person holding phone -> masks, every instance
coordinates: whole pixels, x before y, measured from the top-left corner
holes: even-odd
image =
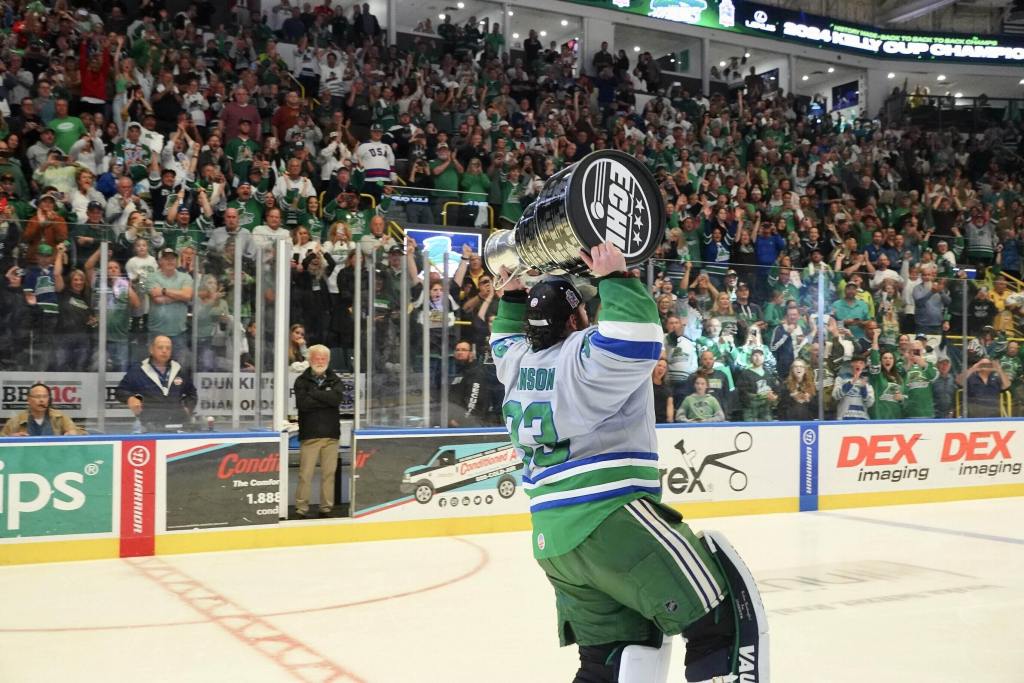
[[[967,411],[968,417],[1001,417],[999,401],[1001,393],[1010,387],[1010,381],[1001,365],[987,357],[979,360],[958,376],[957,382],[960,386],[965,388]]]

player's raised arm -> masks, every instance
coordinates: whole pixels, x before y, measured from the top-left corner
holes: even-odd
[[[524,286],[518,278],[510,278],[511,273],[506,268],[502,266],[500,276],[506,284],[501,290],[502,294],[497,313],[492,325],[492,333],[490,342],[492,346],[499,341],[510,336],[522,335],[524,331],[524,324],[527,298],[527,294]]]
[[[609,353],[626,359],[656,361],[660,357],[663,336],[657,306],[644,285],[627,271],[625,259],[620,250],[613,245],[606,243],[593,248],[589,254],[581,250],[581,256],[593,273],[602,278],[599,284],[601,310],[598,316],[598,331],[590,339],[592,345]]]

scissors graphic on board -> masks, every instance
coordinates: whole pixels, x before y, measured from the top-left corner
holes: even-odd
[[[732,490],[737,492],[745,490],[748,484],[748,478],[745,472],[721,461],[731,456],[749,451],[752,447],[752,435],[747,431],[742,431],[735,434],[733,450],[709,454],[704,457],[699,467],[693,470],[694,478],[699,480],[705,468],[709,466],[717,467],[730,472],[729,479],[729,485]],[[685,448],[685,439],[681,439],[674,447],[686,458],[688,454]]]

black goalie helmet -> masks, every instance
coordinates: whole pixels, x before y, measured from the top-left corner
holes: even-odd
[[[566,278],[549,276],[531,287],[527,296],[526,335],[534,351],[538,351],[556,344],[565,337],[565,326],[572,314],[583,302],[583,298],[577,288]]]

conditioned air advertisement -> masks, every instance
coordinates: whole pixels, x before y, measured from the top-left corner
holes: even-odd
[[[166,530],[232,527],[277,523],[279,518],[279,490],[280,468],[279,441],[275,440],[233,443],[208,443],[200,441],[173,441],[160,444],[165,449],[174,449],[166,453]]]
[[[528,505],[522,489],[522,461],[503,432],[472,435],[458,434],[419,436],[410,435],[382,437],[358,436],[355,463],[355,517],[371,517],[375,520],[412,519],[522,513],[527,511]]]
[[[851,53],[893,59],[934,60],[954,62],[982,62],[992,64],[1024,64],[1024,38],[1008,35],[933,34],[887,30],[751,2],[732,0],[568,0],[579,4],[620,11],[713,29],[777,39]]]

